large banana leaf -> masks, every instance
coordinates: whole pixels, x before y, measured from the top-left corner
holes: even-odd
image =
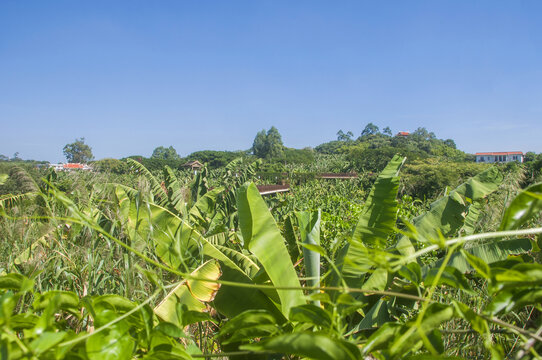
[[[399,184],[399,178],[398,174],[406,158],[395,155],[378,177],[367,199],[358,222],[355,228],[349,245],[343,260],[339,259],[338,263],[342,263],[342,267],[343,275],[349,286],[360,286],[362,278],[365,273],[367,268],[371,263],[368,259],[367,247],[381,248],[385,247],[389,235],[394,229],[397,217],[397,195]]]
[[[155,314],[165,321],[173,323],[182,327],[183,325],[180,320],[183,314],[178,311],[180,305],[185,305],[187,310],[200,312],[206,309],[206,303],[213,300],[220,286],[215,282],[220,278],[221,274],[219,263],[215,260],[209,260],[191,273],[192,276],[198,278],[198,280],[190,279],[183,281],[172,290],[166,296],[154,309]],[[199,280],[201,279],[208,279],[209,281]]]
[[[237,254],[233,254],[234,250],[223,252],[216,246],[212,244],[200,234],[191,228],[187,223],[167,209],[155,204],[150,203],[149,207],[154,220],[159,219],[171,228],[181,228],[190,233],[191,240],[196,244],[200,255],[209,258],[219,260],[222,272],[221,280],[238,283],[240,286],[223,285],[218,292],[214,302],[216,309],[229,318],[231,318],[247,310],[266,310],[274,315],[279,321],[283,321],[285,318],[269,298],[260,290],[244,286],[254,284],[253,280],[236,263]],[[162,246],[164,250],[163,257],[167,258],[168,239]],[[152,226],[158,226],[154,221]],[[160,237],[157,241],[161,241]]]
[[[155,202],[161,205],[167,204],[168,196],[161,184],[154,176],[145,166],[138,162],[132,159],[128,158],[127,161],[129,165],[130,165],[145,177],[150,184],[152,193],[155,199]]]
[[[476,256],[487,264],[490,264],[504,260],[510,255],[517,255],[526,253],[532,250],[532,245],[530,240],[526,238],[518,238],[520,239],[505,240],[471,247],[464,250],[469,253]],[[462,272],[466,272],[474,270],[463,254],[458,252],[452,255],[447,266],[454,267]],[[443,262],[443,258],[431,266],[427,266],[422,269],[424,274],[431,268],[439,268]]]
[[[426,241],[437,240],[442,236],[446,237],[455,234],[463,225],[465,221],[465,216],[471,203],[485,197],[498,189],[504,178],[497,168],[492,167],[470,179],[455,189],[448,195],[432,203],[429,210],[425,213],[415,218],[412,222],[416,230],[416,236],[421,241]],[[397,243],[396,247],[399,252],[404,255],[412,255],[415,250],[407,236],[402,236]]]
[[[123,187],[119,186],[115,186],[115,193],[118,205],[120,218],[123,223],[124,228],[133,247],[138,250],[142,249],[147,245],[147,241],[150,230],[149,217],[149,213],[141,197],[139,192],[137,192],[130,197]]]
[[[300,284],[283,239],[274,219],[254,184],[246,184],[238,189],[237,201],[240,227],[245,245],[251,253],[255,255],[265,270],[274,286],[281,287],[288,287],[294,289],[276,289],[281,303],[282,313],[287,317],[291,308],[305,303],[303,292],[294,288],[300,288]]]
[[[501,230],[508,230],[517,229],[535,216],[540,214],[542,210],[542,183],[538,183],[533,185],[522,191],[516,196],[504,214],[500,227]]]
[[[353,360],[362,359],[361,354],[357,346],[352,343],[343,340],[335,339],[327,335],[319,333],[313,333],[295,332],[270,338],[248,345],[242,345],[239,349],[254,351],[261,351],[291,354],[303,356],[305,358],[324,360],[335,360],[339,359],[346,360]]]
[[[168,202],[170,207],[176,210],[179,214],[186,215],[185,195],[185,191],[178,180],[173,171],[167,164],[164,168],[165,184],[167,191]]]

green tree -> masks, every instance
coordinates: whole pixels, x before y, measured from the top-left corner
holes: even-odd
[[[372,123],[368,123],[364,129],[361,134],[362,137],[368,135],[374,135],[378,133],[379,131],[379,127],[371,122]]]
[[[284,147],[281,136],[277,129],[273,125],[266,133],[265,130],[258,132],[254,140],[252,150],[254,155],[260,158],[268,158],[266,159],[281,157],[284,152]]]
[[[346,133],[345,133],[341,130],[340,129],[337,133],[338,139],[336,140],[341,141],[349,141],[352,139],[353,135],[354,134],[350,131],[349,131]]]
[[[171,146],[167,148],[161,146],[156,148],[155,148],[151,156],[152,159],[172,160],[176,160],[181,158],[180,157],[175,149]]]
[[[267,136],[265,130],[260,130],[262,131],[258,132],[253,142],[252,150],[254,155],[261,158],[264,158],[267,152],[266,145],[267,140]]]
[[[387,126],[383,129],[382,133],[389,136],[392,136],[392,131],[390,127],[388,126]]]
[[[68,162],[73,163],[86,163],[94,158],[93,156],[91,147],[83,142],[85,141],[84,137],[77,139],[72,143],[65,145],[63,149],[63,152]]]

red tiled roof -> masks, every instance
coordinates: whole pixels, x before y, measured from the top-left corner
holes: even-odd
[[[63,168],[80,169],[84,168],[83,167],[83,164],[75,163],[68,163],[63,165]]]
[[[410,133],[409,132],[401,131],[395,136],[408,136]]]
[[[523,155],[523,153],[519,151],[513,151],[511,152],[481,152],[474,154],[477,156],[490,156],[497,155],[495,156],[502,155]]]

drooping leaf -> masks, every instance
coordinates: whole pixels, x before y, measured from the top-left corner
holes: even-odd
[[[164,219],[164,223],[169,224],[173,227],[179,228],[182,227],[186,231],[190,231],[191,236],[196,245],[198,252],[202,253],[206,258],[216,259],[220,262],[222,273],[222,279],[230,282],[244,284],[253,284],[254,282],[229,256],[224,253],[216,246],[212,244],[200,234],[194,230],[184,221],[176,215],[164,208],[154,204],[148,204],[152,212],[156,216]],[[227,317],[231,318],[249,309],[261,309],[269,311],[279,318],[285,318],[276,307],[273,303],[261,290],[247,287],[238,287],[229,285],[225,285],[220,288],[214,302],[216,309]]]
[[[416,236],[421,241],[437,241],[442,235],[444,237],[455,234],[463,225],[465,221],[465,215],[471,203],[479,200],[496,191],[504,178],[497,168],[492,167],[470,179],[456,188],[447,196],[441,198],[431,204],[429,211],[415,218],[412,222],[416,230]],[[404,255],[413,255],[414,249],[408,237],[403,235],[397,243],[396,247],[399,252]]]
[[[173,171],[170,167],[166,165],[163,170],[164,174],[164,181],[166,189],[167,189],[168,205],[169,208],[175,211],[183,217],[186,213],[186,193],[178,179],[175,175]]]
[[[10,273],[5,275],[0,276],[0,289],[5,289],[19,291],[26,291],[32,288],[34,282],[21,274],[14,273]]]
[[[361,359],[361,355],[359,349],[353,344],[346,341],[335,339],[323,334],[315,333],[294,332],[270,338],[256,343],[240,346],[240,349],[258,352],[259,351],[272,351],[278,353],[298,355],[317,360],[337,360],[335,359],[353,360]]]
[[[506,259],[508,256],[513,255],[523,254],[528,252],[532,249],[532,245],[529,239],[523,238],[507,240],[501,240],[496,242],[473,246],[464,250],[463,252],[455,253],[451,256],[448,266],[453,267],[464,273],[473,270],[473,268],[466,257],[465,253],[468,253],[478,258],[483,262],[489,265]],[[443,260],[442,259],[429,267],[424,267],[424,272],[427,272],[430,267],[435,268],[439,268]]]
[[[136,170],[136,171],[144,176],[150,184],[152,193],[154,197],[157,204],[162,205],[167,204],[168,198],[167,194],[161,184],[154,176],[144,165],[133,159],[127,158],[127,163]]]
[[[235,342],[273,335],[279,331],[276,320],[269,312],[262,310],[248,310],[227,321],[220,329],[218,335],[219,338],[226,339],[221,343],[226,344]]]
[[[332,320],[330,315],[327,311],[316,305],[312,304],[306,304],[290,308],[290,313],[289,317],[290,321],[295,321],[300,322],[309,323],[325,328],[329,328],[332,324]]]
[[[219,279],[221,275],[220,266],[216,260],[209,260],[191,273],[191,276],[201,279],[205,279],[210,281],[189,279],[183,281],[172,290],[168,294],[154,309],[155,314],[165,321],[182,326],[179,320],[181,317],[177,310],[176,304],[186,305],[187,310],[194,311],[202,311],[206,309],[205,303],[213,300],[220,286],[215,281]]]
[[[278,287],[300,288],[300,284],[283,239],[274,219],[254,184],[247,184],[238,189],[238,203],[239,223],[246,247],[257,257],[274,285]],[[280,298],[282,312],[287,316],[291,307],[303,304],[305,300],[302,291],[293,289],[289,290],[278,289],[277,293]]]
[[[457,269],[453,267],[447,266],[442,273],[438,280],[435,284],[435,280],[437,279],[437,273],[439,272],[439,268],[430,269],[425,278],[424,277],[424,282],[427,287],[434,285],[443,285],[447,285],[451,287],[463,290],[469,293],[474,293],[471,287],[468,282],[465,278],[462,272]]]
[[[519,193],[507,208],[504,215],[500,226],[500,230],[509,230],[518,229],[527,222],[534,216],[539,214],[542,210],[542,183],[538,183],[530,186]]]
[[[44,293],[36,297],[33,303],[34,310],[41,310],[47,308],[51,303],[55,303],[55,311],[64,310],[76,315],[80,316],[79,297],[73,292],[56,290],[52,290]]]
[[[86,342],[86,354],[90,360],[128,360],[132,358],[132,355],[135,348],[135,340],[130,336],[129,327],[126,323],[126,321],[121,321],[98,333],[92,335]]]

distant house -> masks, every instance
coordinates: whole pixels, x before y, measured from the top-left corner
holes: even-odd
[[[181,166],[189,168],[192,170],[196,171],[202,168],[204,165],[199,162],[200,161],[194,160],[196,161],[191,161],[186,163]]]
[[[410,135],[410,133],[405,131],[401,131],[399,132],[394,136],[399,137],[406,137]]]
[[[511,152],[480,152],[475,154],[477,163],[502,163],[516,161],[522,163],[524,160],[524,154],[519,151],[515,151]]]
[[[88,171],[92,170],[92,167],[86,164],[74,163],[68,163],[64,164],[60,163],[61,164],[49,164],[49,168],[54,168],[55,171],[63,171],[82,170]]]

